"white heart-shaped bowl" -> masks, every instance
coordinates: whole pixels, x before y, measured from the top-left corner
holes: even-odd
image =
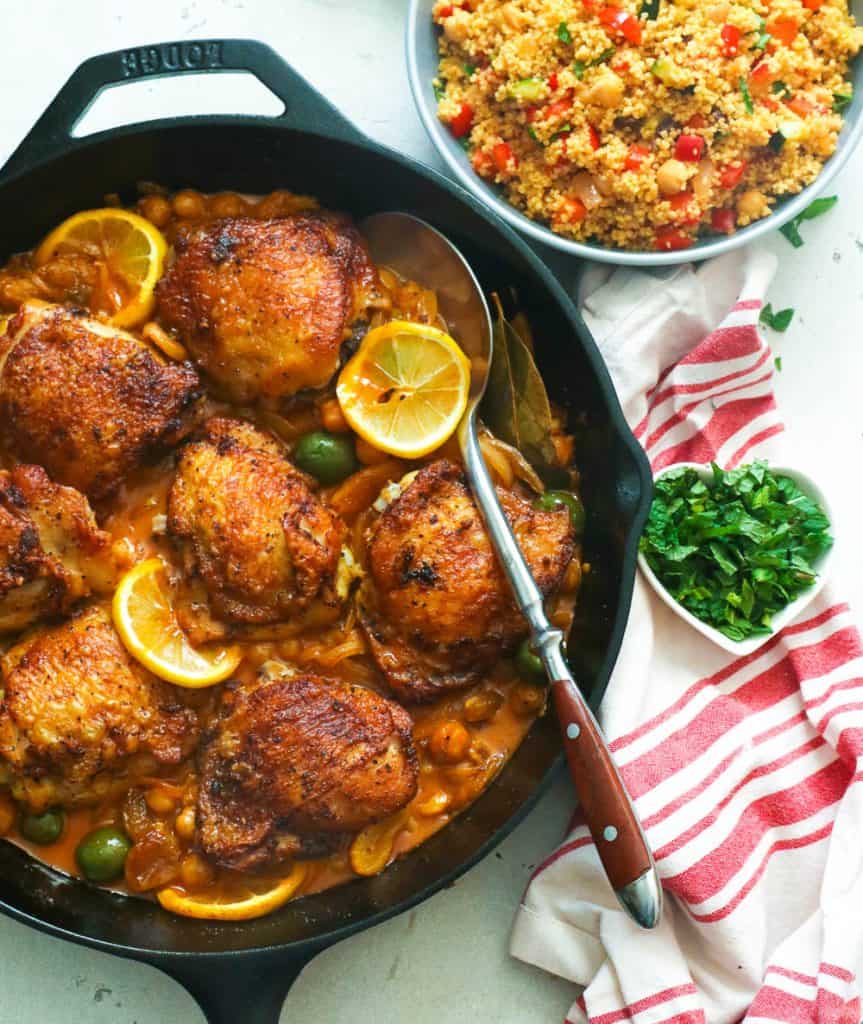
[[[773,616],[771,632],[741,641],[735,641],[693,615],[672,597],[650,567],[644,554],[639,551],[638,564],[643,574],[659,598],[680,617],[700,633],[723,649],[733,654],[744,656],[754,652],[794,620],[815,598],[824,584],[836,549],[835,535],[833,545],[813,562],[813,567],[818,574],[814,583],[794,601]],[[790,467],[770,465],[771,473],[790,477],[806,495],[818,503],[830,522],[832,531],[834,520],[829,504],[821,490],[808,474]],[[694,469],[703,481],[708,482],[712,479],[711,465],[683,462],[668,467],[654,475],[654,482],[673,471],[688,468]]]

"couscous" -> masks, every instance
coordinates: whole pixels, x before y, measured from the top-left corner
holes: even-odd
[[[439,117],[465,146],[476,174],[500,187],[512,205],[566,237],[629,250],[685,249],[703,234],[728,234],[768,214],[777,198],[797,192],[814,180],[834,148],[851,95],[847,65],[863,44],[863,32],[849,13],[846,0],[528,0],[459,0],[435,3],[432,16],[441,29],[439,74],[435,82]]]

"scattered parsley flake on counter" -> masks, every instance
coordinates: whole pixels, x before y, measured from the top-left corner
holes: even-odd
[[[566,22],[561,22],[558,26],[556,32],[557,38],[562,42],[566,44],[572,44],[572,38]]]
[[[760,322],[781,333],[786,331],[793,319],[795,311],[793,308],[788,308],[774,312],[772,308],[772,304],[767,303],[761,311],[759,318]]]
[[[811,564],[832,545],[829,521],[820,506],[801,491],[790,477],[773,474],[765,462],[759,461],[727,472],[712,464],[713,478],[705,483],[692,468],[673,470],[656,480],[655,495],[640,546],[653,572],[669,593],[692,614],[736,641],[771,632],[771,618],[812,585],[817,575]]]
[[[778,356],[774,358],[774,365],[777,372],[782,372],[782,356]]]
[[[779,229],[785,238],[796,248],[803,246],[804,241],[799,232],[799,227],[803,221],[814,219],[829,211],[838,201],[838,196],[817,198],[805,210]]]
[[[740,90],[743,98],[744,108],[748,114],[754,114],[754,107],[748,85],[744,77],[740,77],[739,82]]]

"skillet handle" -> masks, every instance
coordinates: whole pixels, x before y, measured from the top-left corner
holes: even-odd
[[[190,956],[173,958],[167,963],[162,960],[152,961],[156,967],[171,977],[190,993],[200,1007],[208,1024],[278,1024],[285,999],[292,985],[314,954],[310,953],[302,957],[260,953],[256,954],[238,954],[231,962],[214,964],[205,957]]]
[[[284,104],[285,110],[276,120],[292,128],[352,142],[364,142],[364,136],[305,79],[266,44],[253,39],[214,39],[170,42],[111,52],[90,58],[77,68],[0,171],[3,178],[25,171],[44,160],[75,148],[78,141],[71,136],[76,124],[105,88],[138,80],[181,75],[242,71],[249,71]]]

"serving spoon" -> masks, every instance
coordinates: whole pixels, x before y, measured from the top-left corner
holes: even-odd
[[[655,864],[637,816],[601,730],[573,678],[562,649],[563,632],[550,624],[544,609],[543,598],[499,502],[478,440],[478,408],[486,390],[493,353],[491,314],[481,289],[465,257],[437,230],[414,216],[400,212],[385,212],[369,216],[359,225],[375,264],[388,267],[408,280],[419,282],[436,293],[439,309],[450,333],[471,361],[471,380],[468,404],[457,431],[467,477],[499,560],[512,587],[517,604],[530,625],[530,643],[542,661],[549,680],[573,784],[603,867],[619,902],[637,924],[649,930],[659,924],[663,895]]]

